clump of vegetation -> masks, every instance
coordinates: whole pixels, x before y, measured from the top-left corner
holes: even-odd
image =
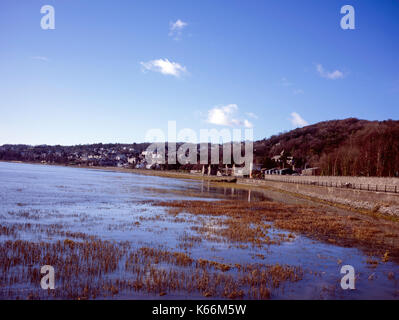
[[[306,235],[312,238],[342,246],[353,247],[353,246],[365,249],[368,253],[376,255],[383,255],[389,250],[389,258],[399,261],[399,226],[396,222],[374,217],[365,217],[358,214],[356,218],[352,215],[340,214],[336,211],[330,211],[326,209],[317,209],[306,206],[290,205],[265,201],[261,201],[249,203],[245,201],[230,201],[226,200],[213,202],[201,201],[189,201],[155,202],[154,205],[167,207],[173,214],[184,212],[199,215],[225,217],[217,228],[208,222],[201,227],[193,227],[197,232],[206,236],[212,234],[239,243],[251,243],[255,246],[278,244],[282,241],[292,240],[294,236],[282,234],[278,240],[270,238],[267,233],[271,222],[274,228]]]
[[[143,247],[136,249],[131,248],[129,243],[120,243],[97,240],[79,242],[69,239],[52,243],[43,242],[35,243],[20,240],[8,241],[0,244],[0,258],[2,262],[0,276],[1,286],[9,289],[0,293],[1,298],[22,297],[30,299],[66,298],[71,299],[90,299],[112,297],[131,292],[163,296],[171,293],[184,294],[196,294],[207,297],[267,299],[271,297],[273,290],[279,288],[286,282],[296,282],[302,280],[303,274],[302,268],[284,265],[240,264],[230,265],[204,259],[194,259],[185,253],[169,251],[158,248]],[[41,276],[40,271],[41,265],[52,265],[56,272],[56,290],[41,290],[40,285]],[[20,287],[28,282],[32,284],[27,291]]]

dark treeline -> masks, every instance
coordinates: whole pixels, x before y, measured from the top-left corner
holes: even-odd
[[[327,121],[286,132],[254,143],[254,158],[257,165],[267,169],[292,165],[299,172],[303,169],[313,167],[320,167],[322,175],[345,176],[369,176],[388,177],[399,176],[399,121],[388,120],[383,122],[361,120],[354,118]],[[141,153],[148,147],[149,143],[132,144],[102,144],[67,146],[49,146],[5,145],[0,147],[0,160],[12,160],[67,164],[78,164],[111,166],[120,163],[130,163],[132,167],[145,162]],[[201,169],[202,166],[193,164],[183,165],[166,165],[160,167],[166,170],[180,170]],[[208,157],[210,157],[212,146],[208,146]],[[277,162],[271,159],[275,156],[280,156]],[[218,158],[222,159],[222,147]],[[286,161],[293,158],[292,162]],[[133,158],[133,162],[128,161]]]
[[[351,135],[346,139],[344,144],[336,149],[332,153],[323,154],[320,159],[319,164],[322,169],[323,174],[330,175],[372,176],[398,176],[399,168],[399,123],[396,121],[386,121],[378,123],[374,122],[366,124],[364,128]]]
[[[350,119],[328,121],[290,131],[255,143],[255,155],[270,167],[274,164],[270,162],[270,158],[284,150],[286,155],[294,156],[296,168],[312,167],[320,167],[323,175],[370,176],[398,176],[399,170],[399,121],[388,120],[383,122],[360,120],[351,117]]]

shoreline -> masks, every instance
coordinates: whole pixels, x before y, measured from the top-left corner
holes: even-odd
[[[14,206],[18,200],[23,206],[31,197],[44,196],[39,205],[10,211],[3,221],[1,230],[7,241],[1,242],[5,264],[12,267],[4,283],[8,286],[7,297],[20,295],[19,283],[37,283],[38,277],[32,279],[31,260],[39,259],[36,266],[52,264],[68,286],[60,285],[54,296],[49,296],[38,286],[30,289],[37,298],[63,298],[90,299],[104,296],[136,298],[146,292],[153,297],[162,296],[172,297],[177,294],[193,298],[204,297],[211,298],[251,298],[255,289],[265,288],[265,298],[286,297],[288,289],[298,297],[304,296],[303,284],[314,283],[314,292],[324,292],[322,286],[314,279],[333,287],[337,281],[330,274],[340,275],[337,269],[343,262],[355,265],[358,273],[367,276],[358,280],[367,285],[371,273],[375,274],[375,286],[383,287],[384,298],[394,296],[395,281],[384,282],[387,271],[394,274],[399,260],[399,224],[321,205],[284,201],[292,197],[280,192],[276,200],[272,191],[266,192],[264,201],[247,201],[245,194],[243,198],[225,198],[215,201],[173,196],[174,191],[190,192],[190,185],[200,185],[202,181],[186,180],[184,189],[173,187],[177,180],[146,179],[112,172],[144,174],[154,176],[197,179],[202,177],[180,173],[133,170],[118,168],[92,168],[103,171],[65,170],[49,167],[4,165],[4,171],[11,175],[10,185],[5,178],[3,195],[13,196],[17,187],[27,182],[27,188],[15,194],[16,198],[11,200]],[[148,194],[143,183],[152,188],[162,184],[172,197],[158,197],[157,191]],[[229,188],[264,189],[246,185],[209,181],[209,185]],[[77,273],[85,282],[76,289],[69,285],[75,282]],[[57,181],[58,176],[68,179],[67,189]],[[135,186],[143,186],[140,197],[135,197]],[[14,277],[14,267],[19,269],[17,282]],[[38,188],[38,181],[48,187],[44,189]],[[53,210],[60,202],[62,206],[58,212]],[[176,278],[181,280],[176,291]],[[272,283],[281,283],[281,289]],[[83,195],[84,205],[79,204]],[[200,189],[196,188],[194,192],[200,194]],[[165,267],[173,273],[165,273]],[[254,284],[247,289],[246,283]],[[87,178],[90,183],[81,183]],[[55,219],[48,223],[49,216]],[[304,280],[298,286],[294,283]],[[264,279],[272,279],[268,284]],[[212,282],[207,279],[218,279]]]
[[[29,164],[55,166],[88,169],[126,173],[153,176],[176,179],[201,180],[207,181],[218,186],[234,186],[234,188],[247,190],[262,191],[268,190],[285,194],[298,198],[314,202],[318,204],[325,205],[340,209],[358,213],[375,218],[380,218],[392,221],[399,222],[399,212],[394,208],[390,211],[388,205],[375,202],[371,207],[369,203],[363,206],[355,203],[347,203],[351,201],[343,199],[328,199],[317,194],[326,187],[314,186],[307,186],[314,190],[314,194],[309,194],[297,192],[298,188],[291,190],[283,187],[291,184],[284,182],[280,182],[276,188],[273,182],[262,180],[262,185],[256,185],[246,182],[248,179],[237,178],[231,179],[231,178],[202,175],[173,171],[161,171],[141,169],[133,169],[113,167],[101,167],[74,165],[54,164],[32,162],[14,161],[8,161],[0,160],[0,162]],[[378,192],[368,191],[360,191],[356,194],[367,193],[373,193],[378,195]]]

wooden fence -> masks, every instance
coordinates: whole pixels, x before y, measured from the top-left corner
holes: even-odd
[[[267,175],[264,179],[239,179],[246,183],[258,185],[262,185],[264,181],[279,182],[299,184],[306,185],[311,185],[325,187],[330,187],[350,189],[369,191],[379,192],[394,193],[399,193],[399,187],[392,185],[382,185],[364,184],[348,183],[328,181],[310,181],[297,179],[293,179],[288,177],[280,177],[276,179],[276,176],[274,176],[274,179],[267,179]]]

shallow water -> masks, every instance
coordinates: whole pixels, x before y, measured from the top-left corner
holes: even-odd
[[[376,266],[367,263],[369,257],[356,248],[345,248],[312,240],[299,235],[275,245],[252,246],[247,244],[241,246],[222,239],[201,239],[196,242],[183,240],[191,236],[201,237],[192,228],[205,223],[216,228],[218,217],[200,217],[182,213],[176,217],[168,213],[166,208],[150,205],[149,200],[198,200],[235,199],[254,201],[268,200],[293,204],[310,204],[310,202],[271,191],[251,191],[233,188],[217,187],[206,181],[186,180],[108,171],[52,166],[0,162],[0,224],[7,227],[18,226],[13,234],[0,233],[0,243],[10,240],[25,240],[36,243],[41,241],[51,243],[75,236],[75,241],[81,241],[79,234],[117,242],[127,242],[134,250],[142,247],[161,248],[175,252],[184,252],[194,259],[206,259],[228,264],[284,264],[301,267],[304,272],[303,279],[294,283],[287,283],[272,291],[271,298],[286,299],[399,299],[399,266],[391,262],[381,263]],[[0,297],[6,299],[24,296],[24,292],[34,292],[41,298],[46,298],[38,283],[16,281],[11,283],[5,272],[0,270],[1,280]],[[341,277],[340,270],[342,265],[352,265],[356,272],[356,290],[342,290],[340,285]],[[158,294],[146,292],[133,292],[125,291],[112,298],[159,298]],[[175,298],[204,298],[196,292],[189,295],[182,289],[161,297],[166,299]],[[132,276],[126,272],[120,271],[111,275],[125,280]],[[269,232],[271,237],[288,233],[272,228]],[[172,268],[167,265],[157,264],[157,268]],[[373,257],[380,261],[382,257]]]

